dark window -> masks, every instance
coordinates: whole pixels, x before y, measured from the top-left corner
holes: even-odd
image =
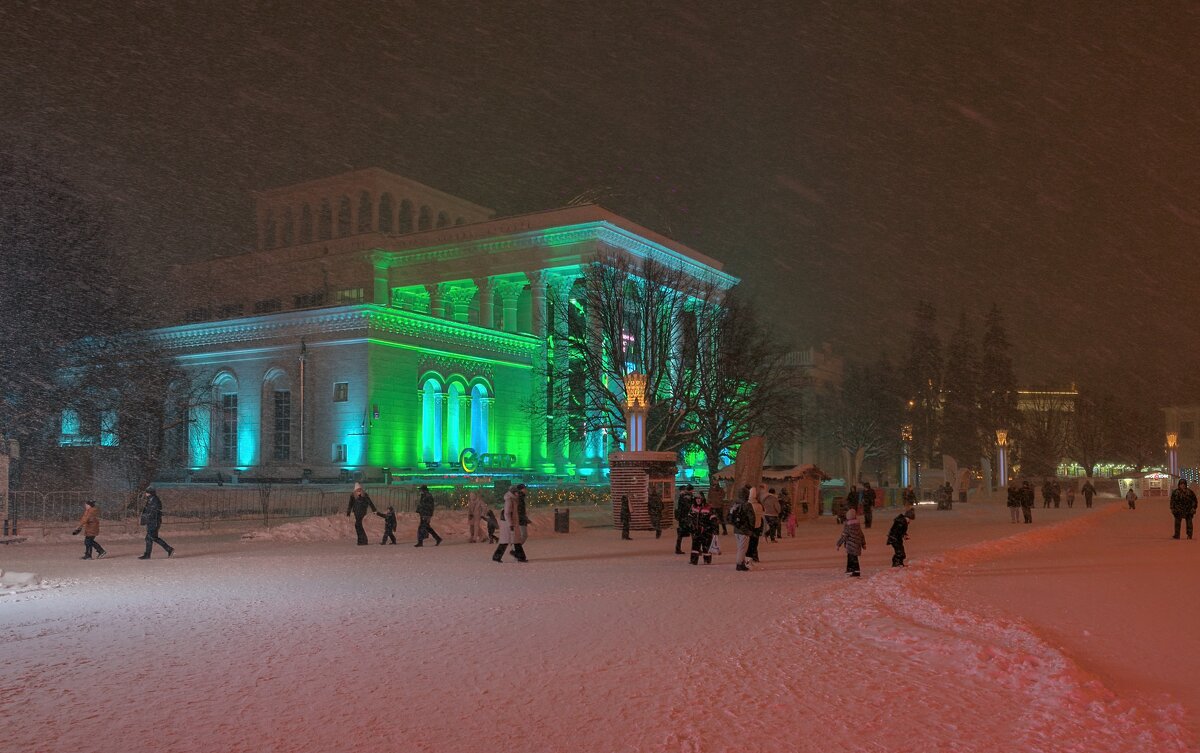
[[[421,231],[430,229],[432,224],[432,216],[431,209],[427,206],[422,206],[419,212],[417,229]]]
[[[398,228],[398,233],[409,233],[413,232],[413,205],[411,200],[405,199],[401,201],[399,213]]]
[[[228,304],[223,305],[218,308],[218,318],[228,318],[240,316],[244,313],[244,304],[240,303]]]
[[[309,308],[324,305],[324,291],[318,291],[310,293],[295,295],[293,299],[293,308]]]
[[[263,234],[263,247],[266,249],[272,249],[276,247],[276,224],[273,209],[267,209],[265,216]]]
[[[332,236],[332,210],[328,200],[322,200],[320,210],[318,221],[318,240],[330,240]]]
[[[459,226],[464,224],[464,218],[460,216],[455,218],[454,224],[455,226]]]
[[[194,308],[187,311],[184,316],[185,321],[191,322],[204,321],[210,318],[211,314],[210,309],[206,307],[201,307],[199,308]]]
[[[357,232],[362,233],[373,231],[373,202],[369,193],[365,191],[360,193],[359,214],[357,222]]]
[[[236,462],[237,458],[238,420],[237,410],[238,404],[238,397],[236,393],[230,394],[221,394],[220,412],[221,459],[225,462]]]
[[[312,212],[308,204],[304,204],[301,210],[300,218],[299,243],[308,243],[313,241],[313,221]]]
[[[436,228],[443,228],[449,226],[450,222],[450,218],[447,212],[442,211],[437,214]]]
[[[342,196],[339,203],[337,222],[337,233],[338,237],[344,237],[349,235],[351,231],[351,202],[348,196]]]
[[[333,402],[348,402],[348,383],[344,382],[334,383]]]
[[[271,313],[280,310],[282,306],[279,298],[266,299],[255,302],[253,310],[255,314]]]
[[[334,291],[333,301],[335,305],[362,303],[364,299],[364,288],[350,288]]]
[[[291,392],[286,390],[276,390],[274,394],[274,431],[273,456],[275,461],[286,461],[290,459],[291,420]]]
[[[285,247],[293,245],[294,241],[294,224],[291,208],[285,208],[283,213],[282,230],[282,238],[281,245]]]
[[[347,448],[345,444],[334,444],[332,447],[332,461],[335,463],[345,463],[347,458]]]
[[[381,232],[392,232],[394,224],[394,216],[393,203],[391,194],[386,192],[381,195],[379,205],[379,215],[378,230]]]

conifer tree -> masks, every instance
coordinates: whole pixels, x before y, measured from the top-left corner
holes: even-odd
[[[1017,409],[1017,388],[1011,355],[1012,347],[1008,339],[1001,309],[994,303],[985,318],[979,376],[979,387],[981,446],[984,456],[993,458],[996,429],[1006,429],[1015,433],[1019,431],[1020,419]]]
[[[980,365],[979,352],[974,340],[974,335],[965,312],[960,312],[957,326],[949,341],[944,371],[942,424],[940,445],[942,452],[955,458],[961,466],[974,467],[979,463],[981,446],[982,418],[979,399],[980,379]]]
[[[936,330],[936,310],[931,302],[922,300],[917,303],[914,324],[910,334],[904,374],[905,391],[908,397],[913,429],[913,456],[927,464],[933,459],[939,431],[942,381],[942,351],[941,342]]]

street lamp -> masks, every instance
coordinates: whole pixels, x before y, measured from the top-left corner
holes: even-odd
[[[997,468],[998,488],[1006,487],[1008,482],[1007,453],[1007,447],[1008,429],[996,429],[995,433],[996,437],[996,446]]]
[[[647,406],[645,401],[646,375],[632,372],[625,376],[627,432],[627,451],[636,452],[645,451]]]
[[[1167,432],[1166,436],[1168,473],[1173,477],[1179,477],[1178,456],[1178,442],[1179,436],[1177,432]]]
[[[911,482],[911,472],[910,445],[912,441],[912,430],[913,428],[911,424],[904,424],[901,428],[902,448],[901,469],[901,487],[907,487]]]

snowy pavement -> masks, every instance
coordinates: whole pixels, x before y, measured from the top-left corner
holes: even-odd
[[[0,570],[40,574],[43,585],[0,591],[0,751],[29,751],[534,751],[1195,751],[1198,698],[1185,682],[1197,675],[1191,576],[1200,562],[1200,542],[1170,541],[1165,502],[1144,502],[1134,514],[1113,503],[1089,510],[1036,510],[1033,526],[1011,525],[1001,504],[973,503],[945,513],[921,507],[910,533],[911,568],[892,571],[883,541],[894,511],[880,511],[869,534],[862,581],[845,580],[835,525],[827,519],[799,525],[797,538],[763,546],[763,564],[751,573],[735,573],[728,553],[708,568],[672,554],[673,537],[637,533],[626,543],[612,529],[582,527],[603,517],[575,510],[572,534],[554,535],[543,510],[527,547],[531,563],[490,562],[491,546],[466,543],[460,515],[438,514],[446,544],[413,549],[411,520],[402,521],[400,546],[356,546],[344,516],[290,524],[251,539],[162,532],[179,553],[140,562],[137,540],[99,537],[112,554],[104,560],[81,562],[78,538],[0,548]]]

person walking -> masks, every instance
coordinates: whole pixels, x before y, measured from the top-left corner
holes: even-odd
[[[397,541],[395,534],[397,523],[396,513],[393,506],[388,506],[386,513],[381,513],[376,510],[376,515],[384,519],[385,527],[383,537],[380,543],[382,545],[387,544],[389,539],[391,544],[395,545]]]
[[[1076,493],[1073,486],[1069,486],[1067,490],[1066,495],[1066,503],[1068,509],[1072,509],[1075,499]]]
[[[865,536],[859,524],[855,510],[851,508],[846,511],[846,520],[843,526],[843,531],[836,544],[836,548],[840,550],[844,545],[846,549],[847,559],[846,573],[853,577],[861,577],[859,561],[859,556],[866,547]]]
[[[674,509],[674,514],[677,530],[677,539],[675,549],[675,554],[684,554],[682,547],[683,538],[691,534],[687,527],[687,520],[694,498],[693,488],[691,484],[687,484],[678,496]]]
[[[84,534],[84,554],[80,559],[89,560],[93,559],[93,549],[96,553],[96,558],[104,558],[108,552],[96,541],[100,527],[100,514],[95,500],[86,500],[84,510],[78,526],[71,534],[75,535]]]
[[[655,488],[648,494],[647,509],[651,524],[655,532],[655,539],[661,538],[663,505],[661,493]]]
[[[903,512],[896,516],[889,531],[886,543],[893,548],[892,567],[905,567],[906,555],[904,542],[908,539],[908,529],[910,521],[916,518],[913,506],[906,506]]]
[[[845,497],[845,510],[853,509],[858,513],[861,496],[856,485],[852,484],[849,489]]]
[[[876,492],[869,482],[864,482],[864,486],[861,494],[862,501],[863,527],[867,529],[871,528],[873,517],[873,510],[876,504],[877,496]]]
[[[1041,490],[1043,505],[1043,509],[1049,509],[1053,499],[1053,490],[1052,485],[1049,479],[1045,479],[1042,485]]]
[[[1136,502],[1138,499],[1138,495],[1137,495],[1131,485],[1125,497],[1129,510],[1136,510]]]
[[[355,518],[355,528],[358,545],[368,545],[368,541],[363,524],[363,520],[367,513],[368,509],[373,512],[379,512],[365,491],[361,483],[356,482],[347,505],[346,516],[353,514]]]
[[[1172,493],[1170,499],[1170,509],[1174,517],[1174,534],[1172,538],[1179,539],[1180,535],[1181,522],[1186,521],[1186,532],[1188,540],[1193,538],[1193,518],[1197,509],[1197,496],[1188,486],[1186,479],[1180,478],[1177,487]]]
[[[1032,524],[1032,511],[1034,504],[1034,491],[1030,482],[1026,479],[1022,484],[1021,493],[1021,505],[1023,516],[1024,524]]]
[[[782,490],[780,498],[781,518],[784,527],[787,532],[788,537],[795,538],[796,521],[794,508],[787,489]]]
[[[514,484],[504,493],[503,504],[500,516],[499,537],[499,544],[492,557],[495,562],[501,562],[505,553],[509,546],[513,546],[513,554],[520,562],[522,558],[516,554],[516,548],[519,535],[518,530],[518,498],[517,489]]]
[[[689,527],[692,532],[690,559],[690,565],[697,565],[702,555],[705,565],[712,563],[712,543],[718,529],[718,521],[707,501],[702,494],[697,497],[689,514]]]
[[[631,540],[630,534],[631,512],[628,497],[622,494],[621,500],[621,504],[619,516],[622,529],[621,540]]]
[[[729,509],[729,525],[733,526],[736,545],[735,562],[735,570],[748,572],[749,568],[746,562],[750,539],[754,526],[754,514],[752,508],[747,500],[736,499]]]
[[[516,538],[513,544],[513,554],[521,563],[528,562],[523,546],[528,536],[529,519],[526,513],[527,487],[523,482],[516,485]]]
[[[1015,483],[1010,483],[1007,489],[1007,497],[1006,504],[1010,513],[1011,523],[1015,524],[1019,522],[1022,503],[1022,492],[1016,487]]]
[[[1060,507],[1061,495],[1061,487],[1060,482],[1056,479],[1051,481],[1051,486],[1054,508],[1057,509]]]
[[[1085,507],[1091,509],[1096,490],[1089,478],[1081,488],[1081,492],[1084,498]]]
[[[765,519],[765,536],[775,543],[781,534],[780,520],[781,521],[782,506],[774,488],[770,488],[762,501]]]
[[[911,484],[908,484],[902,492],[902,503],[905,505],[911,505],[915,507],[917,503],[917,496]]]
[[[467,508],[469,531],[469,543],[482,542],[490,538],[484,533],[485,525],[485,520],[488,508],[481,492],[477,490],[469,492]]]
[[[145,544],[145,552],[138,559],[147,560],[151,558],[153,544],[157,543],[166,551],[169,559],[173,554],[175,549],[158,536],[162,520],[162,503],[154,488],[150,485],[143,494],[145,501],[140,517],[140,524],[146,527]]]
[[[759,498],[762,490],[759,486],[751,489],[747,502],[753,512],[754,518],[753,525],[747,551],[747,557],[755,563],[760,562],[759,553],[759,544],[766,520],[763,506]]]
[[[432,527],[431,522],[435,509],[436,503],[426,484],[419,487],[420,495],[416,508],[419,519],[419,523],[417,535],[417,542],[413,547],[423,547],[423,541],[431,535],[435,541],[435,546],[439,546],[443,539]]]

